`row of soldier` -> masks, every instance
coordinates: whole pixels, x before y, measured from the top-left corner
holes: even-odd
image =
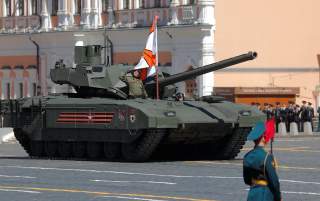
[[[294,121],[297,125],[299,133],[300,132],[304,132],[304,122],[310,122],[313,131],[313,122],[312,120],[314,116],[314,108],[312,107],[312,103],[304,101],[302,101],[302,105],[301,106],[289,100],[288,104],[280,104],[278,101],[274,107],[272,104],[266,103],[262,106],[258,103],[253,103],[251,104],[256,106],[256,107],[267,115],[267,119],[269,119],[273,117],[275,118],[276,126],[276,131],[277,133],[279,128],[278,128],[280,123],[285,123],[287,131],[288,132],[290,132],[290,124]]]

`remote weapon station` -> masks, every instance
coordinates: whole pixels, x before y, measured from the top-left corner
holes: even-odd
[[[160,99],[155,99],[156,83],[152,80],[143,83],[149,98],[136,98],[128,96],[129,86],[119,78],[126,75],[130,71],[130,67],[121,65],[103,65],[101,61],[101,45],[75,47],[75,67],[66,67],[63,61],[58,61],[50,73],[52,81],[57,84],[67,84],[75,89],[76,93],[69,93],[57,95],[42,96],[12,100],[2,100],[0,106],[2,126],[13,127],[15,136],[28,154],[32,157],[63,158],[82,158],[133,161],[146,161],[156,153],[172,155],[178,150],[188,150],[194,155],[202,156],[206,155],[211,158],[220,159],[233,159],[239,152],[246,140],[247,135],[256,122],[266,119],[264,115],[255,108],[226,101],[222,97],[212,96],[206,96],[191,100],[174,98],[176,91],[175,83],[195,78],[203,74],[254,59],[257,55],[254,51],[181,73],[172,75],[159,72],[158,82]]]

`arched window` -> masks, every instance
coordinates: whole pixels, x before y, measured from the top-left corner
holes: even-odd
[[[23,83],[19,83],[19,98],[23,98],[24,94],[24,90]]]
[[[81,13],[81,0],[74,0],[75,9],[75,13],[73,14],[80,15]]]
[[[102,10],[103,12],[107,12],[108,10],[109,4],[109,0],[102,0]]]
[[[123,9],[129,9],[129,0],[123,0]]]
[[[17,16],[23,16],[24,14],[24,0],[18,0],[17,5],[17,12],[18,10]]]
[[[37,0],[32,0],[31,3],[31,10],[32,8],[31,12],[33,12],[31,14],[33,15],[37,15],[37,11],[38,5]]]
[[[155,7],[157,8],[161,7],[161,0],[155,0]]]
[[[58,7],[58,0],[52,0],[52,15],[55,15],[53,16],[57,15]]]
[[[145,8],[144,0],[139,0],[139,8]]]
[[[37,85],[38,84],[34,83],[32,85],[32,93],[33,91],[32,96],[37,96]]]
[[[6,3],[5,7],[6,5],[6,16],[11,16],[11,7],[12,9],[11,4],[11,0],[5,0],[5,5]]]
[[[10,83],[7,83],[6,86],[7,96],[6,97],[8,100],[11,99],[11,88]]]

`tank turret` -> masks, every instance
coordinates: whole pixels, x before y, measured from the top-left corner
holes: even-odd
[[[62,60],[57,62],[54,69],[51,70],[50,75],[53,82],[57,84],[67,84],[73,86],[77,93],[72,95],[79,97],[107,97],[121,99],[127,99],[128,95],[128,86],[122,81],[119,78],[127,73],[133,66],[115,65],[108,66],[101,64],[101,46],[97,45],[89,46],[75,47],[75,67],[65,67]],[[173,84],[190,79],[194,78],[201,75],[224,68],[250,60],[255,59],[257,55],[256,51],[244,54],[194,69],[189,71],[167,76],[163,76],[160,71],[159,84],[161,97],[167,97],[172,96],[175,92],[175,87],[171,86]],[[144,85],[150,98],[155,96],[155,81],[152,80],[145,83]]]

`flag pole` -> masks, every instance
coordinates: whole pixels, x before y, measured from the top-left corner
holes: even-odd
[[[157,33],[158,35],[157,28],[158,16],[155,16],[155,23],[156,27],[155,25],[156,43],[155,41],[156,45],[156,62],[155,66],[156,70],[156,99],[159,100],[159,88],[158,73],[158,38]]]

